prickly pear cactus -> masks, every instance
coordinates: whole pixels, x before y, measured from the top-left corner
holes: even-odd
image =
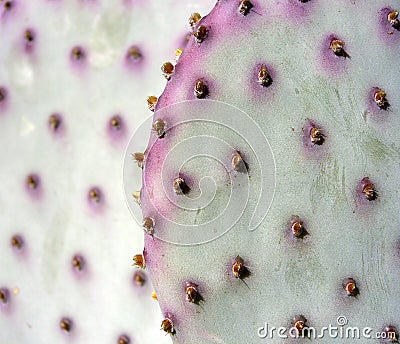
[[[2,182],[0,228],[0,343],[167,343],[171,340],[158,328],[162,318],[158,305],[151,297],[153,289],[146,273],[131,266],[131,254],[143,249],[143,230],[132,221],[124,199],[121,178],[123,155],[131,133],[150,112],[147,108],[146,96],[160,93],[166,82],[158,71],[162,62],[173,56],[176,48],[183,47],[188,30],[186,21],[191,12],[211,9],[211,1],[200,5],[189,2],[182,6],[172,1],[34,1],[1,0],[0,5],[1,66],[0,71],[0,143],[2,148],[0,175]],[[174,16],[166,15],[169,9],[174,9]]]
[[[200,20],[194,16],[192,38],[175,65],[164,65],[163,73],[170,79],[157,104],[149,144],[144,154],[143,183],[140,198],[146,231],[144,258],[156,290],[164,318],[161,327],[178,343],[258,343],[273,339],[278,342],[292,342],[296,336],[303,336],[300,342],[353,342],[396,343],[399,325],[399,244],[398,215],[400,207],[398,170],[400,159],[399,65],[400,37],[397,2],[375,1],[220,0],[209,15]]]

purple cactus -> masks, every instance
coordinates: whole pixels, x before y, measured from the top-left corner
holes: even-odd
[[[189,30],[186,21],[192,10],[208,11],[213,1],[203,4],[166,2],[110,1],[97,0],[25,2],[20,0],[0,1],[0,34],[2,38],[0,81],[0,120],[2,153],[0,174],[3,184],[0,200],[2,210],[0,244],[1,259],[0,278],[0,341],[10,343],[46,342],[59,343],[167,343],[171,340],[158,329],[163,317],[156,302],[152,298],[153,287],[146,272],[131,266],[131,254],[143,250],[143,230],[132,221],[123,196],[121,177],[122,162],[129,136],[149,113],[145,99],[152,93],[161,93],[166,81],[159,75],[159,66],[164,59],[173,58],[175,49],[185,47],[177,44]],[[174,16],[166,15],[174,8]]]
[[[163,63],[162,72],[168,81],[164,92],[157,99],[149,142],[141,158],[143,175],[140,201],[143,221],[154,220],[146,229],[144,258],[164,316],[161,327],[177,343],[258,343],[261,338],[271,338],[271,333],[261,336],[265,324],[276,329],[284,327],[318,342],[332,343],[334,339],[327,333],[317,340],[314,333],[330,325],[345,330],[352,326],[362,331],[370,327],[371,342],[397,342],[399,274],[397,215],[400,208],[398,168],[400,159],[398,82],[399,26],[396,3],[344,1],[337,2],[288,0],[282,1],[219,0],[209,15],[201,19],[192,14],[189,21],[193,34],[176,64]],[[345,341],[359,343],[359,338],[351,337]]]

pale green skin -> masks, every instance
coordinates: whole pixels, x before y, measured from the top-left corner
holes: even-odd
[[[327,325],[337,326],[336,320],[339,315],[347,316],[349,326],[370,327],[375,332],[390,324],[400,327],[399,311],[400,301],[398,231],[399,191],[400,132],[398,84],[400,79],[398,60],[400,47],[381,40],[378,24],[379,10],[388,5],[384,0],[371,3],[343,1],[310,1],[312,15],[303,22],[284,15],[284,1],[269,1],[267,5],[254,9],[265,16],[249,16],[249,30],[241,29],[228,37],[227,32],[218,32],[214,42],[194,43],[181,57],[177,69],[165,91],[169,98],[164,100],[163,106],[188,99],[197,77],[203,76],[219,86],[209,98],[227,102],[244,111],[259,124],[270,143],[276,160],[276,189],[273,204],[261,226],[251,233],[247,229],[252,212],[247,210],[233,229],[218,239],[203,245],[185,247],[166,243],[150,237],[146,241],[148,267],[164,313],[170,312],[176,318],[176,333],[172,337],[176,343],[258,343],[268,340],[257,338],[257,329],[268,322],[270,326],[289,326],[294,315],[303,314],[317,330]],[[324,37],[333,33],[344,39],[350,59],[341,58],[345,69],[335,72],[321,67],[319,54]],[[255,63],[261,60],[273,65],[277,76],[265,99],[255,99],[247,86]],[[205,133],[232,141],[232,134],[216,126],[203,129],[194,123],[164,138],[166,154],[174,145],[191,136]],[[197,182],[205,173],[215,178],[218,196],[226,194],[231,190],[215,166],[193,161],[185,171],[196,183],[191,186],[194,193],[199,192]],[[325,130],[326,143],[310,152],[303,148],[303,129],[309,117]],[[187,223],[211,219],[226,205],[217,203],[201,212],[185,212],[176,208],[168,218]],[[373,86],[383,87],[391,106],[388,111],[368,112],[368,93]],[[297,215],[306,221],[309,234],[302,242],[285,235],[291,215]],[[369,202],[356,194],[362,177],[370,177],[379,192],[378,200]],[[233,278],[229,264],[238,254],[244,259],[253,275],[243,281]],[[197,305],[186,302],[183,285],[187,280],[199,283],[204,301]],[[345,277],[353,277],[358,283],[361,293],[357,298],[347,297],[341,285]],[[254,207],[259,185],[259,170],[253,169],[250,206]],[[207,19],[222,29],[235,19],[215,16]],[[325,337],[321,339],[299,340],[304,343],[313,342],[336,343],[342,340]],[[238,145],[241,150],[249,155],[248,163],[251,169],[255,160],[246,147]],[[161,200],[162,187],[155,180],[154,197]],[[159,225],[160,236],[169,227],[162,221]],[[145,178],[152,179],[152,170],[145,170]],[[172,111],[182,121],[186,114]],[[359,343],[363,341],[347,339],[346,343]],[[228,162],[231,156],[217,157]],[[150,208],[144,204],[144,217]],[[209,153],[213,155],[213,147],[209,145]]]
[[[6,20],[1,18],[0,85],[8,88],[10,98],[6,111],[0,113],[0,145],[2,149],[0,160],[0,178],[3,184],[0,199],[0,287],[18,288],[19,294],[11,296],[9,307],[0,307],[0,337],[2,343],[116,343],[118,336],[123,333],[129,334],[133,343],[167,343],[171,340],[159,329],[162,316],[156,301],[151,298],[152,287],[150,281],[142,290],[131,283],[134,269],[131,265],[132,255],[143,251],[143,232],[131,217],[124,198],[121,178],[122,162],[129,135],[150,112],[147,108],[146,97],[152,94],[158,95],[166,83],[159,70],[163,61],[174,58],[175,42],[188,31],[187,18],[193,10],[206,11],[214,1],[201,5],[190,2],[180,7],[169,1],[123,6],[123,1],[107,1],[66,1],[19,1],[15,13]],[[122,61],[127,48],[134,43],[141,44],[146,43],[146,66],[140,73],[127,72]],[[127,126],[126,137],[120,142],[111,143],[106,132],[107,121],[115,112],[121,112]],[[83,73],[70,68],[69,51],[77,43],[89,48],[89,64]],[[93,214],[87,206],[86,197],[88,188],[98,184],[103,190],[106,202],[103,213]],[[33,171],[40,173],[44,194],[41,200],[30,199],[25,191],[25,177]],[[64,115],[65,135],[55,139],[47,127],[48,116],[54,111],[59,111]],[[28,56],[21,46],[21,38],[26,27],[33,27],[37,33],[37,46],[35,52]],[[74,253],[81,253],[87,260],[89,275],[77,280],[70,266]],[[11,249],[10,238],[17,233],[23,235],[26,246],[26,256],[22,257]],[[69,339],[58,327],[62,316],[71,317],[75,325]],[[174,16],[165,16],[166,11],[175,7]],[[157,20],[157,27],[151,22],[150,17]],[[170,35],[170,40],[163,39],[165,34]]]

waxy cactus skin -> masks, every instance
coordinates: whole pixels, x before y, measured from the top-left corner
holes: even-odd
[[[184,7],[174,1],[159,1],[42,0],[33,2],[17,0],[0,2],[0,125],[2,154],[0,158],[1,204],[0,229],[0,343],[131,343],[169,343],[170,339],[164,335],[159,326],[163,318],[152,296],[153,288],[146,272],[131,266],[132,254],[143,249],[143,230],[131,218],[123,196],[121,176],[122,161],[130,135],[149,113],[145,97],[162,92],[165,82],[158,70],[162,61],[174,57],[175,49],[181,47],[182,39],[189,31],[186,20],[192,11],[206,11],[212,2],[200,4],[186,2]],[[167,15],[169,10],[174,10],[174,16]]]
[[[156,218],[151,234],[144,237],[146,267],[154,284],[167,327],[161,326],[176,343],[255,343],[271,340],[259,336],[258,331],[266,322],[271,327],[295,327],[300,333],[312,326],[319,330],[326,326],[349,326],[372,329],[373,333],[396,333],[399,326],[399,247],[398,214],[400,209],[398,168],[400,159],[399,83],[400,77],[398,61],[400,33],[396,14],[398,4],[382,2],[295,0],[248,1],[220,0],[210,14],[194,24],[192,37],[173,69],[164,92],[158,99],[148,149],[144,152],[143,181],[140,200],[144,217]],[[263,181],[263,172],[257,163],[266,157],[254,155],[254,148],[265,144],[258,132],[240,138],[240,131],[251,123],[249,117],[256,122],[270,144],[274,158],[276,190],[262,190],[274,194],[271,208],[265,207],[266,216],[259,227],[249,232],[249,227]],[[238,221],[225,234],[203,244],[188,245],[184,231],[179,242],[179,231],[185,225],[193,231],[203,223],[218,218],[236,192],[248,200],[246,211],[230,215]],[[213,101],[225,102],[233,113],[235,107],[247,114],[242,121],[227,125]],[[200,291],[202,303],[189,302],[184,286],[193,282]],[[334,339],[327,334],[321,338],[300,339],[299,342],[341,342],[357,343],[367,339]],[[188,208],[200,195],[206,197],[212,194],[208,207]],[[233,182],[248,174],[249,193]],[[215,148],[214,136],[226,143],[230,150]],[[246,166],[243,172],[237,172],[238,151]],[[375,337],[367,340],[376,343],[396,342],[395,338],[385,340]],[[215,222],[216,231],[231,223]],[[181,192],[182,179],[189,188],[186,194]],[[192,157],[182,154],[184,142]],[[198,121],[191,115],[201,107]],[[206,183],[205,177],[213,179],[213,188]]]

